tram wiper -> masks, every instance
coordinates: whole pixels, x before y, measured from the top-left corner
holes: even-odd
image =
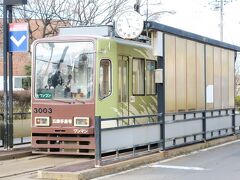
[[[84,101],[77,99],[73,99],[72,101],[68,101],[56,99],[53,100],[53,101],[66,103],[69,104],[74,104],[75,102],[79,102],[83,104],[85,104],[85,101]]]
[[[67,51],[69,48],[69,46],[66,46],[63,51],[60,59],[59,63],[64,61]]]
[[[69,104],[71,104],[71,102],[62,100],[56,99],[53,100],[53,101],[66,103]]]
[[[73,99],[72,103],[79,102],[83,104],[85,104],[85,101],[77,99]]]

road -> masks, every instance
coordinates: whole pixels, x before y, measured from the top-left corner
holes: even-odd
[[[189,180],[227,180],[240,180],[240,140],[232,142],[202,150],[190,153],[190,154],[180,156],[165,160],[160,161],[156,163],[145,166],[140,167],[135,169],[120,173],[103,177],[96,179],[102,179],[121,180],[125,179],[130,180]]]

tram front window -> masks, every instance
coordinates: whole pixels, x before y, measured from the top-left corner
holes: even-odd
[[[92,42],[84,42],[54,43],[51,42],[47,43],[40,43],[36,45],[35,52],[35,59],[36,63],[35,68],[35,97],[39,99],[82,99],[84,100],[91,99],[93,95],[93,59],[94,55],[93,51],[94,47]]]

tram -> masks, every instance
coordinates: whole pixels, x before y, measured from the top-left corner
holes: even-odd
[[[147,44],[129,40],[124,40],[119,38],[89,35],[82,35],[78,36],[59,36],[37,40],[33,45],[33,72],[32,107],[32,145],[35,153],[87,155],[94,155],[94,116],[110,117],[114,117],[145,114],[156,114],[157,110],[156,88],[154,78],[154,72],[156,68],[156,59],[153,55],[151,46]]]

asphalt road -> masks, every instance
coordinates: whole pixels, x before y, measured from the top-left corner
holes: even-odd
[[[240,140],[232,142],[222,145],[198,151],[185,155],[161,161],[124,172],[100,178],[96,178],[99,179],[124,180],[122,179],[131,180],[240,180]]]

